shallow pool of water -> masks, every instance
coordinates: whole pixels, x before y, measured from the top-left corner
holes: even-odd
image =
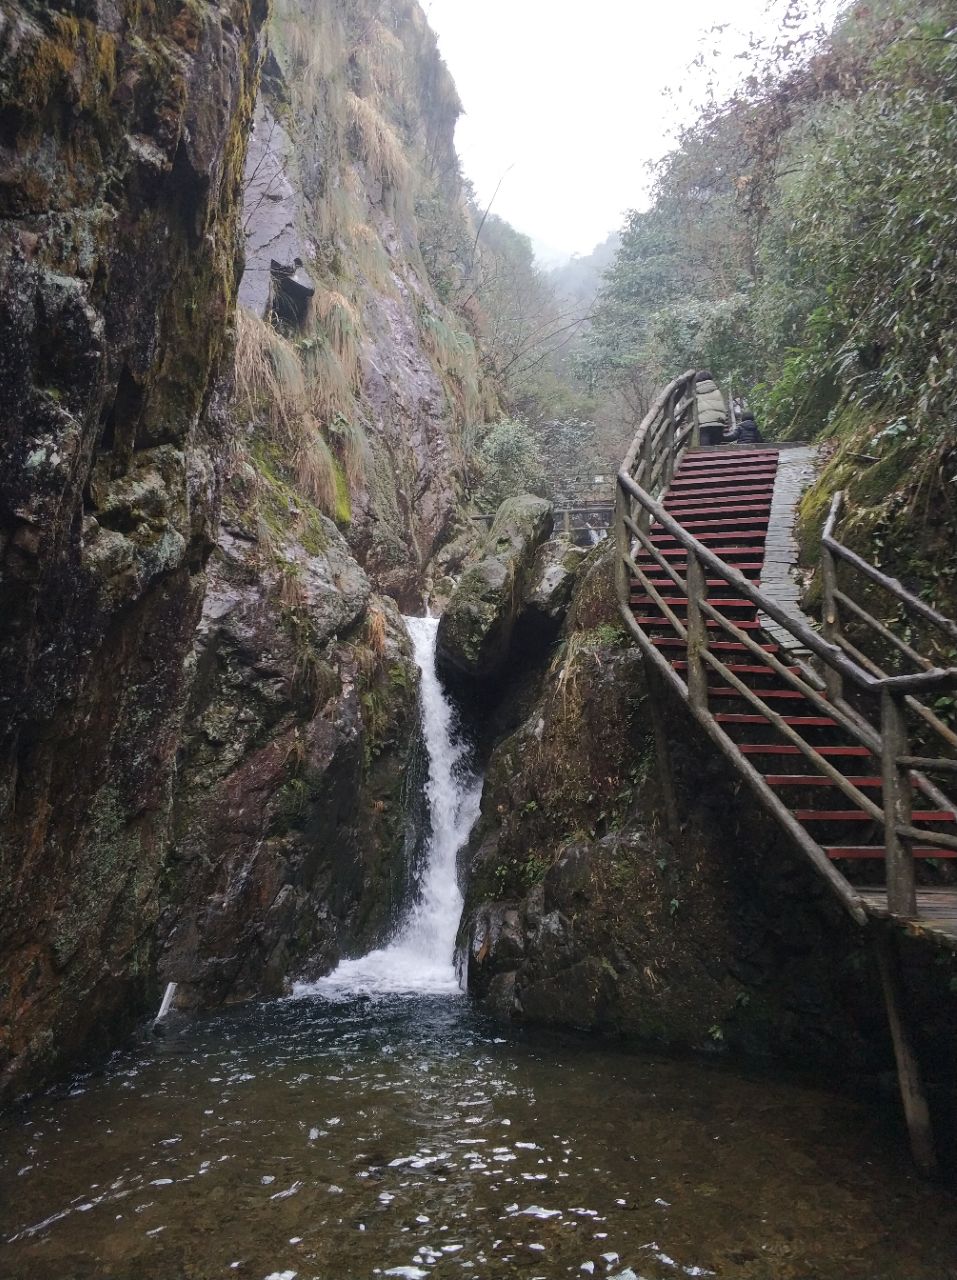
[[[197,1025],[165,1050],[120,1057],[103,1076],[81,1079],[0,1123],[0,1277],[22,1280],[205,1280],[217,1277],[347,1280],[378,1276],[467,1278],[588,1276],[678,1280],[690,1276],[772,1280],[940,1280],[957,1276],[957,1214],[949,1197],[914,1180],[904,1167],[897,1128],[882,1129],[879,1108],[796,1085],[743,1078],[717,1065],[628,1053],[580,1038],[503,1032],[458,996],[385,997],[370,1000],[309,998],[253,1007]]]

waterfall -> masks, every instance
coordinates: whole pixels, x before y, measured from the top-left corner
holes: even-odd
[[[312,984],[296,984],[296,995],[356,991],[459,991],[459,985],[454,966],[454,943],[463,903],[457,877],[457,856],[479,815],[482,781],[467,768],[466,745],[457,731],[455,714],[443,691],[436,672],[435,651],[438,622],[436,618],[406,618],[420,677],[420,702],[422,729],[428,760],[427,796],[431,833],[428,840],[416,898],[391,943],[358,959],[343,961],[330,975]]]

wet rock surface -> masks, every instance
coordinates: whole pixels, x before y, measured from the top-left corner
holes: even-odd
[[[460,941],[467,954],[469,990],[492,1012],[509,1020],[578,1027],[711,1051],[727,1049],[853,1071],[885,1069],[890,1055],[880,993],[865,937],[825,892],[814,873],[753,804],[680,707],[665,702],[682,829],[667,831],[648,701],[650,690],[641,658],[618,624],[608,552],[599,552],[584,563],[540,697],[520,726],[494,749],[488,766],[481,815],[467,852],[469,885]],[[927,1061],[949,1062],[945,1022],[931,1008],[953,1002],[941,977],[933,999],[920,998],[927,1024],[936,1026]]]
[[[461,183],[452,138],[461,105],[419,5],[406,2],[394,14],[385,38],[404,84],[423,88],[396,103],[396,91],[358,83],[359,46],[378,28],[352,4],[317,12],[311,32],[337,74],[324,76],[312,66],[299,66],[289,49],[290,39],[310,38],[308,22],[291,31],[278,20],[275,44],[266,61],[247,163],[244,221],[248,249],[239,300],[258,315],[284,311],[283,297],[293,281],[306,293],[345,300],[349,313],[349,365],[330,371],[333,379],[355,383],[339,400],[337,411],[362,432],[369,452],[364,476],[352,482],[346,538],[379,590],[393,597],[405,613],[421,611],[432,557],[462,529],[461,455],[463,426],[483,417],[486,409],[476,402],[478,370],[472,337],[441,301],[425,262],[425,236],[411,210],[416,201],[444,207],[445,231],[460,217]],[[349,103],[400,151],[391,182],[357,149],[357,123],[343,105]],[[292,326],[298,337],[311,342],[306,303]],[[323,425],[334,441],[336,412]],[[311,83],[308,94],[299,93],[303,77]]]
[[[474,682],[487,681],[499,675],[508,660],[511,642],[529,588],[547,593],[542,581],[543,567],[536,576],[536,556],[551,534],[553,523],[551,503],[529,494],[506,500],[499,509],[486,538],[472,561],[465,567],[439,624],[437,655],[442,668]]]
[[[461,181],[451,139],[460,105],[421,9],[409,0],[396,18],[404,79],[430,86],[418,116],[359,74],[348,5],[283,14],[308,45],[313,36],[342,75],[289,78],[289,30],[276,32],[257,97],[266,5],[258,0],[199,0],[184,6],[20,2],[0,13],[0,93],[5,103],[0,158],[0,400],[9,432],[0,466],[0,653],[0,1095],[40,1083],[63,1062],[111,1046],[160,997],[159,979],[174,978],[190,1008],[275,990],[307,957],[315,973],[382,935],[407,890],[416,772],[416,683],[403,624],[391,597],[410,610],[421,605],[430,557],[463,529],[457,479],[461,424],[482,418],[474,346],[432,287],[412,208],[422,189],[460,214]],[[292,431],[265,437],[231,385],[237,285],[244,306],[281,324],[290,349],[311,339],[296,327],[321,287],[356,331],[341,337],[343,395],[354,398],[354,422],[322,409],[330,449],[348,429],[368,465],[334,471],[337,528],[320,516]],[[354,113],[361,112],[396,145],[391,187],[360,150]],[[365,24],[363,57],[375,56],[375,32]],[[280,411],[256,404],[264,422]]]
[[[283,547],[285,563],[301,566],[292,585],[288,574],[263,572],[252,545],[224,536],[210,569],[210,585],[191,663],[191,687],[180,754],[167,880],[170,888],[161,925],[161,975],[178,984],[178,1007],[203,1007],[260,994],[277,994],[307,959],[316,976],[334,965],[342,952],[366,949],[381,938],[407,897],[415,812],[419,796],[417,676],[404,623],[391,601],[370,595],[370,584],[332,523],[325,521],[323,551],[314,554],[291,542]]]
[[[139,1011],[150,984],[148,964],[184,687],[183,670],[203,596],[203,571],[215,528],[223,423],[218,378],[228,357],[228,326],[238,278],[238,191],[256,80],[258,34],[265,6],[244,0],[201,0],[182,8],[119,3],[102,5],[9,3],[0,19],[0,93],[5,103],[0,162],[0,401],[7,432],[0,472],[0,543],[4,582],[0,613],[0,797],[0,1096],[37,1081],[60,1059],[111,1037]]]

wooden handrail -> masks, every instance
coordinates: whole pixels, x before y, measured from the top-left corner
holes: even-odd
[[[835,539],[834,530],[842,510],[844,497],[843,492],[839,491],[834,495],[822,536],[822,543],[827,549],[863,574],[920,616],[943,632],[953,641],[957,643],[957,622],[949,618],[903,587],[898,580],[887,575],[846,546]]]
[[[646,510],[701,563],[732,586],[785,629],[804,646],[826,663],[865,689],[877,689],[881,682],[844,655],[838,646],[825,641],[817,631],[785,610],[757,587],[738,570],[720,558],[691,534],[622,470],[618,476],[619,486],[634,498]]]
[[[911,817],[914,785],[932,795],[939,807],[957,810],[937,786],[915,770],[957,770],[955,760],[911,754],[904,717],[907,710],[915,711],[953,747],[957,737],[915,696],[957,687],[957,668],[940,668],[892,632],[837,586],[837,561],[855,568],[955,641],[957,625],[840,543],[834,535],[844,498],[835,494],[825,525],[820,552],[824,577],[824,634],[800,617],[787,612],[740,571],[723,560],[663,508],[657,497],[670,483],[682,452],[698,433],[693,371],[687,371],[664,388],[643,418],[617,477],[614,525],[617,549],[616,576],[620,613],[648,661],[658,670],[665,684],[676,690],[717,745],[786,829],[856,920],[865,922],[863,902],[824,851],[789,810],[709,710],[708,672],[713,670],[865,814],[883,825],[889,908],[894,914],[913,915],[916,909],[911,845],[916,841],[945,849],[957,849],[957,837],[915,826]],[[877,804],[808,742],[799,730],[742,680],[710,649],[707,618],[839,724],[852,740],[881,759],[883,806]],[[818,661],[824,676],[803,662],[798,676],[706,598],[708,577],[717,577],[770,618]],[[684,645],[688,678],[685,682],[637,623],[630,602],[631,578],[637,579]],[[914,663],[918,671],[889,675],[842,635],[841,606]],[[672,611],[631,552],[636,541],[688,600],[686,624]],[[652,525],[668,534],[688,554],[684,580],[659,552],[652,538]],[[881,700],[881,723],[878,729],[844,695],[846,685]],[[691,408],[692,422],[678,428]]]

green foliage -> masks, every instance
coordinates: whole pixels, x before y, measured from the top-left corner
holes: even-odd
[[[851,116],[837,105],[820,122],[827,140],[803,176],[793,232],[796,246],[828,284],[821,307],[813,314],[827,340],[808,343],[804,357],[809,378],[835,377],[848,399],[883,405],[889,412],[908,416],[913,428],[940,434],[951,425],[957,401],[957,363],[952,356],[957,339],[957,274],[953,249],[957,241],[957,38],[948,33],[941,5],[926,4],[912,28],[875,56],[871,70],[877,79],[857,99]]]
[[[658,168],[651,209],[629,215],[616,259],[606,278],[578,364],[592,386],[617,386],[639,413],[660,384],[687,367],[711,367],[721,381],[752,396],[761,424],[773,434],[805,439],[821,430],[842,403],[870,406],[905,430],[936,440],[952,438],[957,406],[957,268],[957,48],[952,7],[940,0],[878,0],[846,11],[813,54],[783,37],[766,74],[755,73],[728,104],[705,112]]]
[[[489,431],[479,448],[482,478],[478,494],[479,503],[485,510],[494,511],[507,498],[530,492],[540,494],[544,491],[545,475],[544,465],[536,442],[526,423],[513,419],[503,418]]]

